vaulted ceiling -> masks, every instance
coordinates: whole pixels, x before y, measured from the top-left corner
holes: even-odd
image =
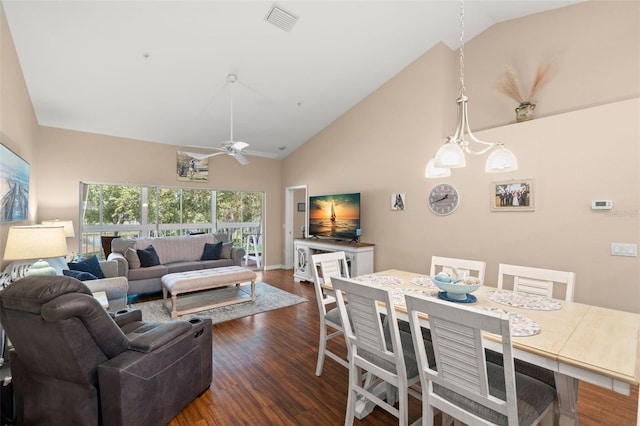
[[[262,1],[87,1],[40,1],[2,0],[3,5],[38,122],[43,125],[169,144],[217,147],[230,138],[230,87],[226,75],[237,74],[237,82],[233,84],[234,138],[251,144],[248,149],[277,159],[286,156],[441,40],[453,49],[459,46],[459,1],[278,1],[280,24],[293,24],[289,31],[265,19],[275,3]],[[499,1],[470,1],[465,4],[465,41],[498,22],[571,4],[576,1],[507,0]]]

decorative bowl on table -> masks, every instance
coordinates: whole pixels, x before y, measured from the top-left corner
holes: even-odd
[[[482,285],[482,282],[477,282],[477,279],[472,279],[466,280],[470,283],[466,283],[462,280],[451,280],[450,277],[448,282],[441,276],[437,275],[432,278],[433,283],[445,293],[440,295],[442,299],[461,302],[472,302],[477,300],[469,294],[479,289]]]

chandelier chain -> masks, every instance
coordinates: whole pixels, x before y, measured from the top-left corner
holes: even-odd
[[[464,83],[464,0],[460,0],[460,46],[459,50],[460,54],[460,95],[463,96],[466,89]]]

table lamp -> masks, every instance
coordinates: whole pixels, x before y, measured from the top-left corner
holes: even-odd
[[[54,220],[44,220],[41,222],[42,226],[48,226],[46,227],[55,226],[64,226],[65,238],[74,238],[75,234],[72,220],[64,220],[56,219]],[[75,252],[71,252],[66,255],[64,260],[71,262],[76,261],[77,256]]]
[[[53,220],[42,220],[42,226],[49,227],[53,227],[64,226],[65,238],[71,238],[75,237],[75,234],[73,225],[73,221],[69,220],[62,220],[57,219]]]
[[[14,226],[9,229],[5,250],[4,260],[17,260],[40,259],[32,265],[30,269],[26,272],[25,276],[38,275],[55,275],[57,271],[42,259],[66,256],[67,252],[66,238],[63,226]]]

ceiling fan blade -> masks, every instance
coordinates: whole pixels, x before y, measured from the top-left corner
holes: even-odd
[[[272,159],[277,159],[277,154],[259,151],[249,150],[247,150],[246,149],[242,151],[244,155],[246,155],[260,157]]]
[[[205,159],[220,155],[227,154],[229,153],[222,151],[224,152],[218,152],[207,155],[202,158],[203,159]]]
[[[242,154],[239,152],[235,152],[237,153],[232,154],[239,163],[244,166],[245,165],[249,164],[249,160]]]
[[[184,145],[187,147],[204,149],[209,150],[214,150],[219,151],[226,152],[226,150],[222,148],[218,147],[205,146],[199,145]]]

